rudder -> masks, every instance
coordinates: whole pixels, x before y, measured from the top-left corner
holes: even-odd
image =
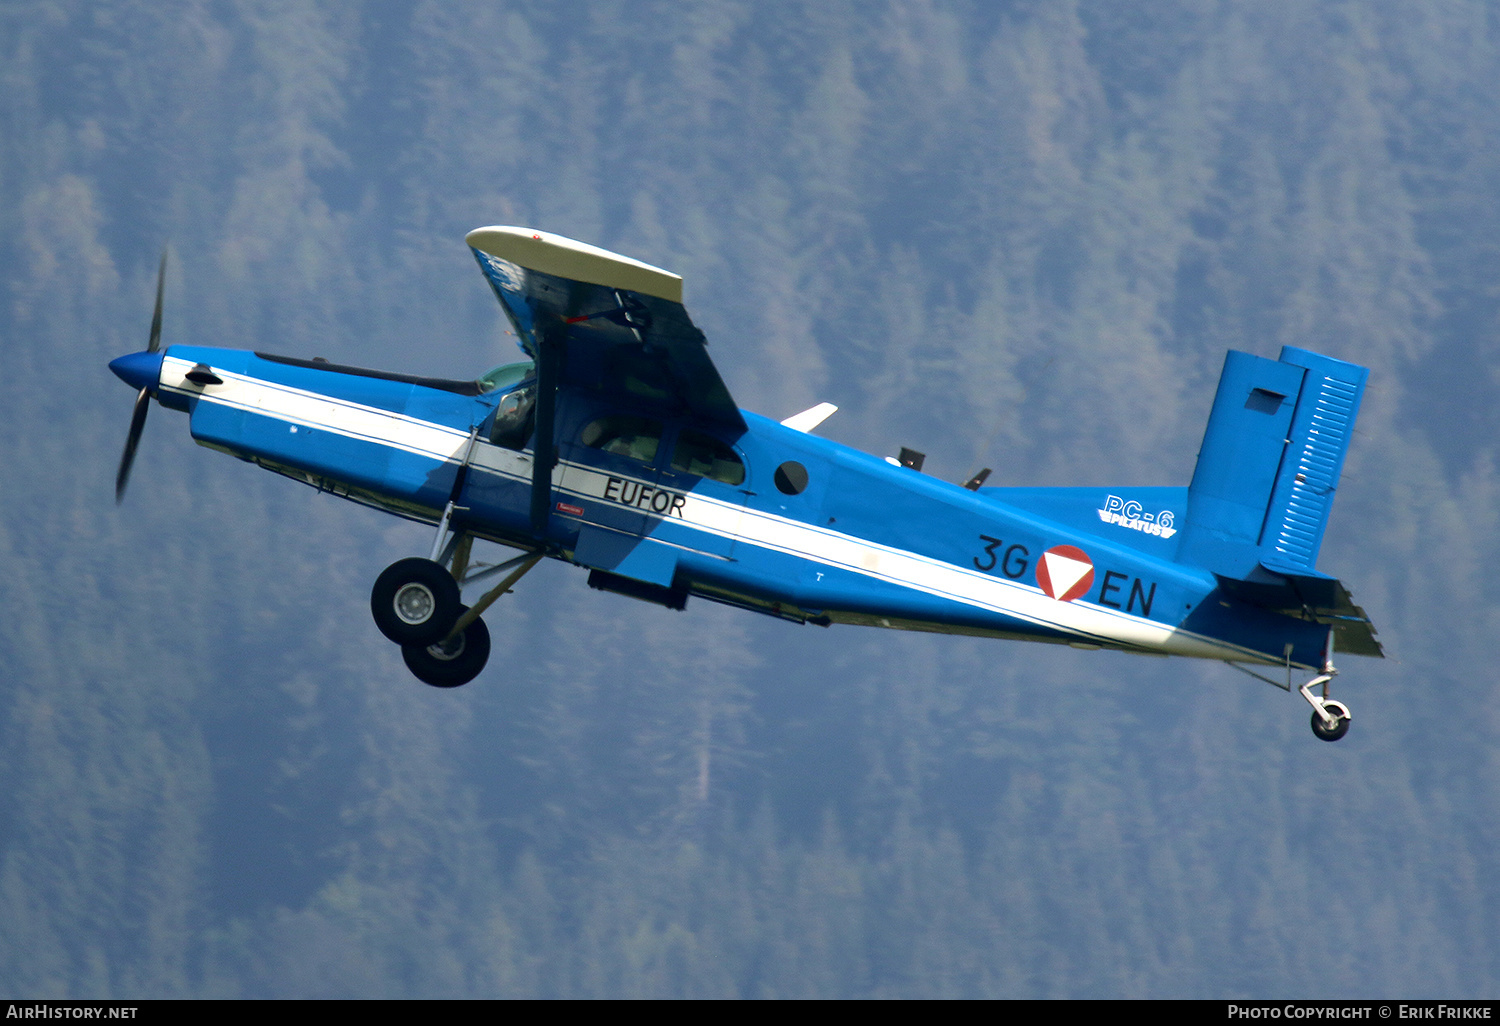
[[[1369,371],[1362,367],[1288,345],[1275,361],[1232,350],[1227,356],[1189,492],[1179,559],[1206,567],[1220,576],[1243,580],[1256,579],[1261,567],[1286,575],[1312,575]]]
[[[1285,453],[1268,508],[1266,523],[1260,539],[1261,563],[1273,571],[1313,572],[1345,460],[1368,375],[1366,368],[1289,346],[1280,353],[1280,362],[1307,368]]]

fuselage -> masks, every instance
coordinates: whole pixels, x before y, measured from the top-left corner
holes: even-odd
[[[175,346],[164,351],[153,387],[160,404],[190,413],[194,440],[338,495],[420,521],[436,523],[467,460],[455,524],[477,537],[549,554],[664,594],[696,595],[794,620],[959,633],[1298,667],[1322,666],[1328,627],[1243,603],[1222,591],[1212,573],[1177,561],[1173,522],[1183,519],[1186,488],[966,489],[747,412],[745,433],[730,438],[686,417],[674,420],[575,391],[559,394],[556,412],[557,459],[544,537],[536,536],[529,514],[533,479],[532,454],[523,437],[508,441],[495,416],[518,385],[486,391],[473,383],[404,378],[218,348]],[[201,364],[219,383],[198,383],[187,376]]]

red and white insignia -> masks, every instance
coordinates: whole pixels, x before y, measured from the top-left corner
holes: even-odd
[[[1060,545],[1049,549],[1043,553],[1037,564],[1036,575],[1038,584],[1049,597],[1062,601],[1071,601],[1087,593],[1094,581],[1094,568],[1091,558],[1079,548],[1068,545]]]

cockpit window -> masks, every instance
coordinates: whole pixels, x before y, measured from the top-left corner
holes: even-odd
[[[730,447],[712,436],[690,429],[684,429],[679,432],[673,455],[672,463],[673,469],[733,485],[739,485],[745,480],[745,473],[742,461]]]
[[[580,439],[586,446],[646,463],[652,463],[655,459],[663,431],[662,424],[651,419],[627,415],[613,415],[593,421],[583,430]]]
[[[534,363],[529,361],[497,366],[477,379],[483,393],[506,390],[535,374]]]

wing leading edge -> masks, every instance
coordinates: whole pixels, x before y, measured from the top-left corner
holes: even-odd
[[[512,324],[522,349],[536,360],[543,351],[543,339],[559,343],[558,387],[584,390],[667,417],[687,416],[737,435],[747,430],[743,418],[706,351],[706,340],[681,304],[681,277],[642,262],[560,236],[519,227],[485,227],[470,232],[465,238]]]

